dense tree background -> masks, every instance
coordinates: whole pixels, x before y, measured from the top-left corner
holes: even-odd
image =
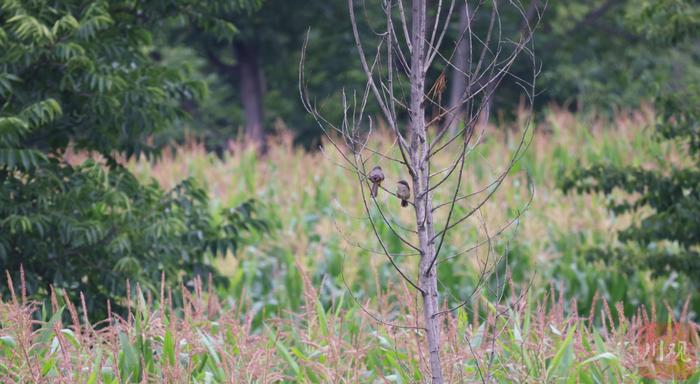
[[[197,118],[186,129],[206,139],[210,148],[223,148],[227,139],[244,136],[244,131],[260,126],[265,133],[271,133],[283,126],[293,131],[298,143],[314,147],[319,134],[306,114],[298,108],[298,63],[304,38],[310,27],[307,69],[309,87],[329,116],[340,111],[336,84],[344,84],[349,90],[363,87],[344,0],[312,1],[307,2],[267,0],[255,11],[248,11],[236,24],[238,31],[232,41],[221,40],[201,29],[173,27],[163,48],[170,53],[162,55],[165,61],[195,63],[195,73],[209,84],[214,97],[191,108]],[[696,39],[690,38],[670,44],[661,44],[654,36],[653,28],[678,28],[671,25],[686,24],[693,12],[675,12],[673,18],[657,17],[645,23],[644,7],[636,0],[592,0],[583,2],[564,1],[548,2],[535,40],[541,66],[537,107],[545,108],[551,103],[564,104],[573,109],[610,113],[625,107],[633,108],[651,100],[657,95],[653,84],[672,83],[680,87],[700,81],[700,67],[697,59],[700,52]],[[363,34],[372,34],[372,23],[382,23],[381,9],[357,2],[355,11],[367,21],[361,24]],[[495,109],[510,113],[516,106],[507,85],[494,98]],[[257,73],[253,74],[258,89],[254,92],[242,92],[245,82],[253,77],[240,74],[248,62],[257,62]],[[507,22],[513,15],[502,14],[503,37],[514,36],[521,25]],[[446,50],[451,50],[460,33],[456,21],[447,38]],[[533,20],[545,3],[540,0],[525,2]],[[473,29],[486,28],[488,11],[475,19]],[[683,1],[662,2],[669,9],[685,9]],[[464,3],[456,1],[454,18],[464,10]],[[461,85],[449,84],[445,96]],[[255,121],[246,121],[246,116],[253,116]]]
[[[674,78],[646,82],[642,88],[644,94],[653,94],[657,114],[656,137],[660,140],[674,141],[684,150],[679,162],[660,161],[654,165],[618,167],[603,163],[573,170],[563,178],[562,186],[565,191],[575,190],[581,193],[600,192],[609,198],[612,213],[640,213],[642,218],[620,232],[617,243],[588,249],[590,259],[600,259],[630,275],[642,270],[650,270],[655,277],[679,274],[697,290],[700,279],[700,159],[700,90],[697,80],[689,83],[687,77],[698,70],[694,66],[683,67],[684,61],[671,63],[680,67],[673,73]],[[697,32],[700,25],[700,5],[689,1],[666,0],[641,2],[628,22],[634,22],[639,33],[653,42],[655,49],[672,53],[674,57],[694,57],[697,52]],[[694,297],[694,308],[698,308],[698,298]],[[627,193],[622,200],[617,192]],[[641,77],[655,77],[645,72]],[[651,67],[646,71],[654,71],[657,67]]]
[[[307,148],[317,147],[320,132],[299,104],[298,67],[304,38],[309,37],[306,71],[309,88],[326,117],[340,117],[338,85],[343,83],[349,91],[363,88],[363,78],[352,38],[346,0],[221,0],[95,1],[5,0],[0,3],[0,268],[18,278],[20,264],[24,267],[31,293],[41,297],[53,286],[91,292],[88,305],[101,314],[109,297],[118,304],[127,278],[152,290],[164,271],[171,286],[181,282],[182,275],[214,273],[207,259],[238,247],[266,228],[253,201],[219,211],[211,208],[204,190],[189,179],[169,192],[154,183],[142,185],[119,162],[137,155],[155,156],[163,145],[192,136],[204,140],[208,148],[223,151],[229,140],[244,138],[263,146],[267,136],[285,130]],[[690,0],[593,0],[549,2],[535,38],[541,70],[537,106],[542,109],[555,102],[580,111],[610,112],[653,101],[659,114],[658,137],[686,142],[693,166],[682,168],[660,163],[658,169],[613,169],[603,164],[571,174],[564,188],[608,193],[617,188],[642,194],[638,201],[610,206],[616,212],[650,208],[654,213],[619,235],[625,246],[593,251],[624,266],[652,268],[660,275],[679,269],[691,277],[698,277],[698,142],[697,108],[700,79],[700,46],[696,37],[700,7]],[[356,1],[356,13],[363,16],[360,33],[370,38],[384,18],[380,9]],[[493,110],[511,113],[516,107],[507,82],[493,100]],[[95,153],[93,160],[71,165],[63,157],[70,147]],[[503,38],[516,35],[521,25],[509,21],[512,15],[502,14]],[[452,49],[460,31],[457,22],[448,33],[445,49]],[[544,7],[542,0],[531,0],[524,3],[530,13]],[[444,104],[463,84],[446,84]],[[455,19],[472,4],[459,1],[455,4]],[[434,82],[445,69],[437,65],[428,76]],[[486,18],[476,17],[473,29],[487,28]]]
[[[168,286],[177,286],[184,276],[215,274],[206,258],[234,250],[251,234],[266,227],[255,215],[255,203],[249,202],[213,214],[204,190],[188,179],[170,191],[164,191],[154,182],[144,186],[116,160],[138,155],[157,156],[158,148],[150,143],[150,135],[167,130],[186,116],[180,104],[206,96],[206,83],[192,80],[186,68],[160,64],[151,60],[152,31],[171,17],[185,18],[191,25],[224,35],[235,28],[227,22],[204,15],[218,10],[238,10],[246,4],[185,1],[140,2],[136,1],[4,1],[0,10],[0,240],[0,270],[9,272],[18,282],[22,266],[30,295],[44,298],[51,288],[67,288],[72,295],[87,291],[87,305],[92,315],[103,319],[108,297],[117,309],[123,302],[126,280],[156,292],[164,272]],[[95,158],[76,165],[68,163],[63,155],[69,147],[94,153]]]

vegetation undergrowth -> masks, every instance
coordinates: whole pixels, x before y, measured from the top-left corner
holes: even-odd
[[[50,304],[27,302],[20,293],[0,306],[0,369],[9,382],[61,381],[68,382],[357,382],[421,382],[427,373],[416,299],[393,275],[384,259],[375,253],[359,209],[358,192],[328,151],[308,152],[295,148],[288,137],[280,136],[263,158],[233,142],[222,158],[208,153],[195,141],[166,153],[159,161],[133,160],[126,165],[141,179],[156,178],[165,188],[191,176],[207,186],[214,206],[237,204],[254,195],[266,202],[265,215],[274,228],[273,234],[218,262],[216,266],[229,280],[228,288],[211,286],[196,279],[176,293],[163,288],[160,297],[152,297],[131,285],[127,314],[112,313],[104,322],[90,325],[84,320],[86,311],[68,301],[59,289]],[[444,371],[451,382],[495,381],[504,382],[637,382],[655,377],[665,382],[694,374],[697,362],[694,318],[698,308],[681,276],[658,280],[642,269],[630,277],[607,265],[586,260],[581,249],[587,245],[617,241],[610,233],[636,218],[609,214],[600,195],[565,195],[556,188],[557,175],[573,164],[605,161],[614,164],[652,165],[659,158],[678,164],[676,143],[659,143],[651,138],[652,109],[619,113],[615,119],[576,115],[554,108],[540,118],[529,150],[493,200],[487,204],[472,229],[448,239],[441,284],[444,308],[465,304],[443,318]],[[489,128],[488,138],[475,151],[467,177],[469,189],[476,192],[508,160],[510,141],[520,127]],[[485,226],[492,234],[502,227],[502,233],[486,248],[460,253],[483,238]],[[381,202],[400,220],[405,214],[391,198]],[[491,266],[493,273],[479,286],[484,265]],[[396,253],[403,251],[400,241],[386,243]],[[399,260],[410,271],[411,255]],[[69,161],[80,161],[84,155],[71,153]],[[659,366],[658,352],[664,350],[664,358]]]
[[[154,298],[135,287],[128,303],[128,313],[124,318],[113,313],[101,323],[91,324],[79,315],[81,304],[73,304],[64,292],[52,291],[50,309],[26,300],[22,284],[9,302],[0,302],[0,375],[6,383],[51,382],[80,383],[136,383],[157,382],[176,383],[271,382],[340,383],[382,382],[409,383],[422,382],[429,374],[420,340],[419,313],[406,286],[392,286],[372,300],[382,309],[377,314],[362,310],[367,303],[347,307],[342,304],[350,295],[342,294],[338,303],[325,308],[303,267],[298,266],[304,282],[302,310],[269,320],[261,329],[253,326],[248,301],[242,297],[222,303],[215,293],[198,279],[190,290],[183,287],[177,292],[161,287],[160,298]],[[449,382],[564,382],[568,383],[635,382],[656,378],[669,382],[682,379],[698,380],[694,350],[678,347],[681,340],[689,346],[698,341],[696,329],[686,323],[686,311],[677,320],[669,317],[661,328],[654,320],[656,312],[640,308],[633,317],[614,317],[607,301],[600,300],[600,310],[581,317],[576,314],[576,300],[567,302],[561,292],[552,289],[543,300],[536,302],[526,287],[499,304],[494,304],[480,296],[470,307],[451,312],[443,320],[444,371]],[[172,304],[174,295],[179,295],[184,306],[175,309]],[[377,315],[390,320],[377,323]],[[404,322],[404,327],[392,326],[396,322]],[[64,312],[70,320],[62,322]]]
[[[501,275],[507,264],[516,283],[529,283],[540,296],[549,289],[550,283],[563,284],[569,298],[577,299],[581,313],[588,313],[595,293],[611,302],[623,301],[626,315],[632,315],[638,306],[664,297],[677,313],[690,292],[685,277],[673,275],[667,279],[653,279],[649,271],[641,270],[631,276],[601,262],[585,260],[583,249],[589,246],[616,242],[614,232],[638,217],[612,214],[606,210],[607,199],[601,195],[565,195],[557,187],[557,180],[564,171],[580,164],[603,163],[654,167],[657,159],[664,159],[666,165],[683,163],[676,144],[653,140],[654,111],[649,106],[635,111],[619,111],[614,119],[592,115],[578,115],[551,106],[539,119],[529,149],[516,165],[495,196],[471,222],[472,228],[447,239],[443,255],[447,260],[439,264],[445,296],[454,299],[453,305],[475,289],[485,259],[491,257]],[[208,187],[214,205],[234,206],[253,196],[268,204],[266,216],[276,229],[275,234],[241,250],[238,256],[218,261],[218,268],[231,278],[231,295],[238,296],[244,288],[255,304],[255,312],[277,313],[287,309],[296,310],[301,303],[301,286],[294,262],[299,262],[308,268],[326,306],[349,288],[370,298],[388,282],[397,282],[389,264],[378,250],[367,221],[362,219],[362,206],[358,186],[347,181],[348,173],[334,161],[337,155],[330,150],[307,152],[293,146],[290,137],[282,136],[270,145],[265,158],[233,142],[222,158],[208,152],[196,141],[167,152],[159,162],[131,161],[128,166],[142,179],[154,178],[165,187],[176,184],[181,178],[192,176]],[[465,192],[479,192],[506,165],[520,126],[514,125],[488,126],[484,141],[471,154],[465,176]],[[406,253],[399,263],[409,272],[415,266],[409,249],[384,226],[379,229],[391,253]],[[400,221],[411,217],[390,197],[381,197],[384,209]],[[490,248],[485,246],[465,252],[485,238],[485,227],[491,235],[502,232]],[[693,298],[691,312],[700,312],[700,302]],[[400,177],[389,167],[390,177]],[[391,149],[392,143],[385,139],[384,146]],[[450,196],[436,196],[437,201],[445,200]],[[472,202],[466,199],[462,210]]]

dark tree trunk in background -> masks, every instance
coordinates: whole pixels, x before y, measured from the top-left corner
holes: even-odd
[[[466,33],[462,38],[459,44],[453,60],[454,65],[451,78],[449,106],[450,110],[463,101],[462,95],[465,90],[467,85],[467,79],[464,73],[469,73],[469,37]],[[467,24],[469,21],[468,9],[465,3],[461,3],[458,10],[459,18],[458,31],[463,31],[467,29]],[[454,135],[458,129],[459,123],[462,119],[454,119],[454,122],[449,129],[450,135]],[[464,107],[460,108],[455,108],[452,113],[456,115],[460,115]]]
[[[263,101],[264,91],[262,87],[262,75],[258,60],[258,56],[256,48],[251,44],[247,44],[243,42],[237,42],[234,46],[237,63],[237,71],[239,76],[240,86],[240,96],[244,108],[245,126],[245,140],[256,145],[261,149],[264,149],[265,143],[265,135],[263,125]]]

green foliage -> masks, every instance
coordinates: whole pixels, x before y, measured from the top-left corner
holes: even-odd
[[[132,295],[132,321],[125,322],[108,321],[99,333],[76,317],[70,325],[61,322],[61,313],[76,311],[70,302],[58,302],[52,316],[37,306],[18,302],[0,303],[0,375],[14,382],[64,381],[86,383],[188,382],[203,383],[248,382],[315,383],[340,382],[380,382],[413,383],[424,382],[429,375],[421,362],[423,352],[415,341],[416,330],[377,325],[345,295],[328,309],[321,306],[312,287],[305,284],[303,294],[306,299],[303,312],[281,314],[258,332],[250,327],[249,318],[213,297],[197,281],[194,293],[184,297],[188,309],[171,311],[167,304],[156,301],[149,304],[142,293]],[[676,362],[689,382],[697,382],[697,367],[689,364],[661,338],[648,332],[657,325],[650,321],[647,314],[613,319],[601,311],[593,316],[608,324],[605,329],[593,326],[585,319],[572,315],[552,291],[553,300],[534,301],[530,295],[509,297],[516,305],[499,308],[482,298],[483,316],[461,309],[444,319],[443,329],[455,337],[444,338],[443,349],[452,373],[449,382],[481,382],[487,376],[492,383],[532,382],[559,383],[641,382],[650,368],[661,367],[666,361]],[[384,295],[376,299],[385,306],[382,315],[404,323],[411,322],[415,309],[399,297]],[[658,361],[648,352],[653,348],[670,352]],[[677,337],[676,342],[698,336],[693,330],[691,336]],[[681,324],[669,316],[669,328]],[[30,316],[33,311],[40,320],[32,322]]]
[[[592,0],[584,2],[548,2],[537,31],[537,57],[543,68],[538,79],[539,106],[546,106],[549,102],[562,103],[577,102],[577,106],[611,114],[617,107],[635,107],[656,97],[652,83],[674,83],[677,90],[700,82],[699,47],[692,38],[694,21],[698,18],[697,6],[687,1]],[[236,21],[238,32],[233,41],[254,47],[263,79],[265,93],[263,100],[265,129],[283,126],[293,130],[298,142],[310,146],[317,144],[319,132],[314,123],[298,106],[298,64],[304,38],[309,30],[306,78],[311,93],[317,97],[316,104],[332,121],[343,116],[337,84],[347,84],[347,95],[353,96],[352,89],[362,93],[364,81],[350,29],[341,26],[348,26],[347,2],[343,0],[308,1],[268,0],[250,14],[230,13],[228,18]],[[233,43],[204,30],[176,28],[161,51],[165,62],[194,62],[193,71],[211,86],[213,97],[191,108],[197,120],[187,127],[206,139],[208,148],[222,149],[226,140],[234,137],[245,121],[240,105],[241,96],[236,68],[240,60]],[[370,7],[355,1],[361,35],[365,37],[365,50],[368,55],[376,48],[375,32],[385,23],[382,7]],[[508,114],[517,108],[511,96],[521,90],[515,81],[505,81],[495,95],[494,106]],[[500,9],[502,38],[514,38],[522,28],[519,15]],[[471,29],[483,38],[488,27],[489,2],[480,7]],[[449,57],[460,34],[455,10],[452,26],[447,31],[442,56]],[[530,63],[516,63],[514,76],[528,78]],[[446,64],[439,58],[428,76],[433,81]],[[531,22],[535,22],[535,6],[543,7],[544,1],[533,0],[524,2],[532,12]],[[671,47],[667,41],[679,42]]]
[[[659,41],[664,41],[672,44],[677,43],[696,34],[700,27],[700,8],[696,2],[687,0],[645,0],[636,4],[638,5],[630,10],[629,20],[634,23],[636,31],[652,39]]]
[[[593,0],[584,2],[548,2],[538,33],[537,44],[538,60],[542,61],[542,73],[537,82],[541,90],[540,105],[546,105],[546,101],[563,102],[578,102],[577,106],[610,113],[617,107],[636,107],[642,102],[650,102],[656,95],[656,90],[648,85],[654,83],[677,82],[679,87],[699,82],[700,68],[697,64],[698,46],[692,38],[683,40],[683,36],[692,36],[699,16],[696,2],[684,0]],[[665,44],[670,41],[678,42],[673,45]]]
[[[222,39],[215,31],[189,28],[177,23],[170,24],[159,50],[162,60],[169,63],[187,62],[192,64],[193,74],[207,83],[213,96],[191,106],[194,120],[186,126],[203,139],[208,147],[219,151],[226,148],[226,141],[240,136],[239,128],[245,124],[241,103],[243,96],[240,90],[240,63],[243,55],[254,57],[262,74],[264,122],[266,129],[279,128],[280,122],[295,131],[297,141],[307,146],[318,144],[319,132],[314,121],[299,105],[298,67],[304,40],[309,31],[309,50],[306,63],[308,86],[312,93],[319,96],[318,105],[332,118],[343,117],[337,84],[347,84],[349,89],[357,89],[361,94],[365,81],[356,52],[350,28],[340,28],[339,25],[349,25],[346,0],[316,1],[282,0],[266,0],[249,12],[233,11],[225,14],[224,19],[234,20],[237,30],[233,40]],[[384,18],[380,7],[364,7],[362,12],[368,12],[375,20]],[[177,135],[169,135],[164,139],[182,139],[184,131]],[[250,48],[241,53],[240,47]],[[370,43],[366,49],[373,50]]]
[[[346,84],[349,97],[355,89],[361,94],[365,84],[350,28],[346,0],[301,1],[283,0],[267,0],[217,12],[225,20],[234,22],[236,28],[223,36],[215,25],[193,28],[177,19],[164,24],[163,35],[156,35],[158,57],[165,63],[190,66],[192,76],[205,81],[211,89],[211,97],[187,106],[196,119],[176,132],[169,132],[162,139],[182,138],[192,132],[205,139],[208,148],[224,150],[228,139],[236,138],[245,122],[241,101],[238,43],[255,49],[246,51],[246,55],[254,55],[262,73],[264,125],[268,132],[285,127],[293,130],[297,142],[313,148],[318,144],[319,130],[299,106],[298,85],[298,68],[301,48],[308,30],[309,40],[306,68],[306,80],[317,105],[332,121],[342,118],[338,84]],[[537,32],[537,57],[543,68],[538,79],[539,104],[577,102],[576,106],[611,114],[619,107],[636,107],[655,98],[657,90],[648,85],[654,83],[675,84],[677,91],[700,82],[700,67],[697,59],[700,49],[693,38],[699,8],[693,2],[678,0],[593,0],[584,2],[547,2]],[[382,7],[371,7],[355,2],[366,53],[374,52],[377,41],[375,33],[385,22]],[[503,82],[494,98],[494,108],[508,114],[517,108],[511,96],[520,91],[518,84],[511,80]],[[521,32],[521,15],[499,9],[503,39],[513,38]],[[460,34],[455,10],[452,25],[447,31],[442,56],[449,57]],[[487,15],[490,5],[486,2],[473,20],[472,30],[483,38],[489,24]],[[530,63],[516,63],[514,78],[528,78]],[[533,0],[524,2],[524,6],[532,11],[532,23],[545,2]],[[446,65],[441,58],[427,76],[433,81]]]
[[[157,184],[143,185],[114,158],[158,154],[149,137],[168,128],[185,116],[180,102],[206,96],[206,85],[190,79],[183,69],[156,64],[148,57],[153,31],[166,18],[180,17],[199,27],[233,31],[234,27],[225,21],[204,16],[222,7],[239,7],[245,4],[234,2],[163,1],[158,2],[38,1],[4,1],[0,9],[0,210],[0,270],[18,274],[23,265],[30,293],[44,298],[51,286],[65,288],[74,296],[83,291],[94,316],[103,315],[108,297],[121,306],[126,279],[153,291],[164,272],[169,286],[180,282],[182,272],[204,274],[212,272],[206,257],[236,250],[250,233],[266,229],[266,224],[257,217],[253,201],[213,215],[205,191],[189,179],[169,191],[163,191]],[[69,147],[94,153],[96,159],[77,165],[66,162],[64,154]]]
[[[659,160],[656,168],[633,166],[622,167],[610,164],[597,164],[590,167],[575,169],[564,178],[561,185],[564,191],[575,190],[580,193],[602,193],[608,196],[608,207],[614,214],[629,213],[640,213],[644,218],[618,233],[618,239],[623,244],[605,249],[593,249],[590,254],[619,265],[622,270],[631,275],[637,269],[650,269],[656,275],[682,274],[697,282],[700,275],[700,261],[698,251],[700,244],[700,134],[700,112],[697,108],[700,98],[700,88],[695,84],[680,87],[676,82],[657,85],[657,139],[662,140],[674,140],[681,153],[687,153],[680,164]],[[640,21],[645,23],[647,33],[654,38],[682,46],[700,23],[700,6],[688,1],[666,1],[665,7],[645,3],[639,13]],[[620,201],[615,191],[624,192],[627,199]]]

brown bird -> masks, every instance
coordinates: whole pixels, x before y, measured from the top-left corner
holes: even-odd
[[[396,196],[400,199],[401,199],[401,206],[404,207],[408,206],[408,199],[410,199],[411,194],[409,184],[404,180],[400,180],[398,183],[396,192]]]
[[[378,191],[379,187],[384,179],[385,177],[382,170],[380,166],[376,166],[368,173],[368,178],[372,184],[371,189],[371,196],[376,198]]]

